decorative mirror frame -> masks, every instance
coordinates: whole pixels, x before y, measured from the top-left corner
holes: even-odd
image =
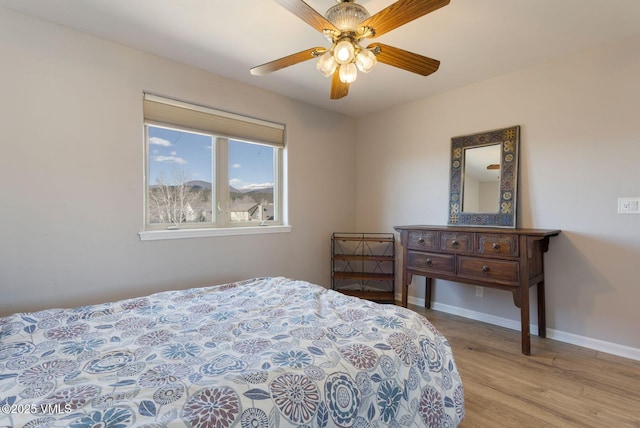
[[[520,125],[512,127],[452,138],[451,153],[450,188],[448,225],[500,227],[511,228],[516,228],[517,187],[519,146],[520,138]],[[462,212],[465,149],[500,143],[502,147],[501,154],[500,189],[499,205],[495,213]]]

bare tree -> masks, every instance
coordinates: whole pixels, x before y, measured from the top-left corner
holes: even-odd
[[[188,170],[175,167],[171,172],[170,180],[164,171],[157,177],[155,185],[150,187],[149,196],[149,207],[151,211],[150,223],[161,223],[174,224],[188,222],[200,222],[206,220],[206,213],[204,208],[198,206],[200,201],[207,200],[204,189],[194,189],[190,184],[191,180],[191,176]]]

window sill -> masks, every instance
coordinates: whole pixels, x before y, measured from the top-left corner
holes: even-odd
[[[279,226],[258,226],[246,227],[224,228],[196,229],[166,230],[142,231],[138,233],[141,241],[197,238],[223,236],[252,235],[278,233],[289,233],[293,227],[289,226],[277,225]]]

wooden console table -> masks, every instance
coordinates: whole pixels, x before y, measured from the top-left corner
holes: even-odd
[[[522,343],[522,353],[530,356],[530,314],[529,287],[537,284],[538,318],[538,335],[546,338],[546,326],[543,253],[548,250],[549,238],[559,234],[560,230],[517,229],[453,226],[418,226],[397,226],[393,229],[399,232],[403,253],[402,280],[402,305],[406,308],[408,287],[414,275],[425,276],[426,282],[425,307],[430,308],[433,283],[434,278],[505,290],[512,292],[515,305],[520,308]]]

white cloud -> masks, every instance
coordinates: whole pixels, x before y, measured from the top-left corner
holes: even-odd
[[[229,184],[236,189],[243,191],[259,190],[272,188],[274,187],[273,183],[246,183],[240,179],[236,178],[229,179]]]
[[[153,158],[153,160],[157,162],[163,162],[180,164],[184,164],[188,163],[185,159],[175,156],[164,156],[160,155]]]
[[[152,145],[157,145],[165,147],[169,147],[172,146],[171,142],[167,140],[157,137],[152,137],[149,139],[149,143]]]
[[[258,190],[262,189],[271,188],[273,187],[273,183],[255,183],[253,184],[247,184],[242,187],[242,190]]]
[[[237,163],[236,163],[232,165],[232,168],[236,168],[237,169],[242,167],[241,164]]]
[[[176,151],[172,151],[170,154],[172,155],[170,156],[176,156],[177,154],[177,152]]]

